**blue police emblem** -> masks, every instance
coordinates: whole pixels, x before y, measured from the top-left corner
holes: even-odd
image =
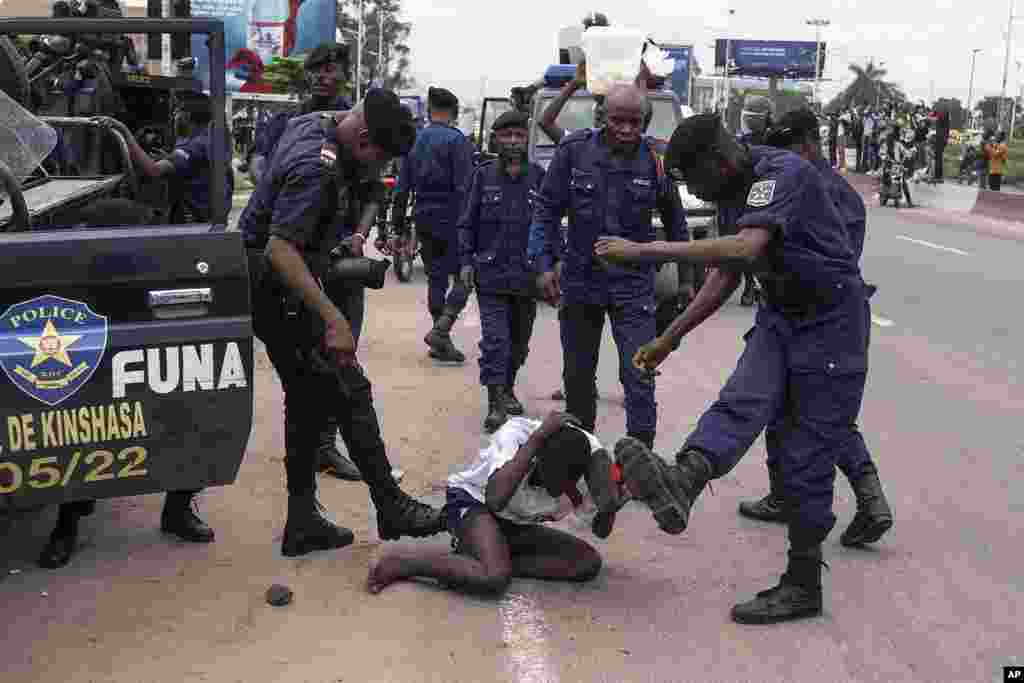
[[[50,406],[56,406],[76,393],[91,377],[102,360],[108,342],[108,318],[95,313],[85,303],[51,295],[46,295],[10,306],[0,317],[0,365],[11,381],[27,395]]]

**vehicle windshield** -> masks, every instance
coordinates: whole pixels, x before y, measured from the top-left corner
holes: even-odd
[[[567,134],[576,130],[593,127],[595,102],[591,96],[572,97],[556,120],[557,125],[564,129]],[[647,135],[666,143],[671,137],[678,123],[673,99],[651,99],[653,114],[651,123],[647,131]],[[552,145],[556,144],[538,127],[538,145]],[[542,98],[539,110],[541,116],[555,96]]]
[[[58,134],[54,129],[34,116],[6,94],[0,90],[0,159],[18,180],[23,180],[32,174],[51,153],[57,144]]]
[[[571,98],[556,119],[556,124],[564,130],[566,134],[579,130],[594,127],[594,111],[595,103],[593,97],[589,96]],[[556,143],[550,139],[538,125],[538,144],[552,146]],[[549,96],[541,99],[540,108],[535,110],[540,118],[555,96]]]
[[[511,103],[507,100],[501,100],[497,99],[487,101],[484,112],[483,121],[483,130],[489,133],[498,117],[505,113],[513,108]]]

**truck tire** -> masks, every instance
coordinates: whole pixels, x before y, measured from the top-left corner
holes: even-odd
[[[30,86],[24,68],[24,62],[20,53],[9,37],[0,35],[0,89],[22,106],[28,108],[30,104]]]

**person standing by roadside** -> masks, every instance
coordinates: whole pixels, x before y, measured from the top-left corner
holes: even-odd
[[[1006,163],[1008,159],[1008,147],[1006,143],[1006,132],[999,132],[995,142],[986,145],[986,155],[988,158],[989,169],[988,167],[989,189],[1000,192]]]
[[[950,120],[948,111],[943,110],[937,112],[935,127],[935,136],[933,141],[933,145],[935,156],[934,179],[938,182],[943,182],[944,178],[944,158],[945,149],[947,145],[950,131]]]

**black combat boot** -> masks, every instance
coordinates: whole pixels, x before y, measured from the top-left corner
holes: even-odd
[[[194,500],[195,492],[187,491],[171,491],[166,494],[165,501],[161,516],[161,531],[174,535],[186,541],[200,543],[208,543],[214,541],[215,536],[214,530],[205,523],[196,513],[194,506]]]
[[[822,614],[822,598],[821,575],[822,560],[821,545],[805,549],[790,549],[787,570],[782,576],[778,585],[770,589],[759,592],[753,600],[736,605],[730,614],[735,622],[747,624],[768,624],[816,616]]]
[[[337,525],[323,516],[324,510],[316,499],[314,491],[306,494],[289,495],[287,519],[282,542],[281,551],[284,556],[289,557],[301,556],[311,552],[343,548],[354,542],[354,535],[351,530]]]
[[[337,447],[336,437],[337,433],[337,422],[332,416],[321,432],[317,452],[317,458],[319,471],[330,474],[340,479],[350,481],[361,481],[362,477],[360,471],[351,460],[341,454]]]
[[[453,345],[450,335],[451,330],[458,316],[458,311],[450,307],[446,307],[442,313],[437,319],[431,331],[424,337],[424,341],[430,348],[430,356],[443,362],[461,363],[465,361],[465,355]]]
[[[787,519],[785,512],[783,498],[781,494],[778,472],[773,468],[769,468],[770,492],[758,501],[742,501],[739,505],[739,513],[743,516],[760,521],[785,523]]]
[[[68,564],[75,550],[79,533],[79,522],[82,517],[92,514],[95,509],[95,501],[78,501],[70,503],[65,503],[60,505],[56,524],[45,547],[41,553],[38,563],[40,567],[53,569],[62,567]]]
[[[635,497],[643,502],[651,509],[660,528],[668,534],[680,534],[687,528],[690,511],[694,502],[714,475],[712,465],[703,454],[695,450],[679,452],[675,466],[670,466],[637,439],[626,436],[615,445],[615,458],[622,468],[624,481]]]
[[[513,416],[519,416],[523,415],[525,411],[523,406],[514,393],[514,386],[516,373],[512,372],[508,383],[504,388],[504,395],[505,399],[504,404],[506,414]]]
[[[445,531],[446,527],[441,510],[415,500],[396,486],[384,493],[375,493],[371,491],[377,511],[378,535],[382,540],[397,540],[403,536],[418,538],[431,536]]]
[[[592,531],[595,536],[603,539],[609,537],[613,529],[617,511],[623,506],[624,502],[619,483],[613,479],[613,463],[606,450],[600,449],[592,455],[590,465],[585,475],[587,487],[597,509],[597,513],[592,522]]]
[[[499,385],[487,386],[488,400],[488,414],[484,421],[484,428],[488,433],[492,433],[502,426],[507,419],[507,407],[505,390],[503,386]]]
[[[840,539],[842,546],[859,546],[878,541],[893,525],[893,517],[876,471],[872,471],[851,484],[857,499],[857,512],[849,527],[845,530]]]

